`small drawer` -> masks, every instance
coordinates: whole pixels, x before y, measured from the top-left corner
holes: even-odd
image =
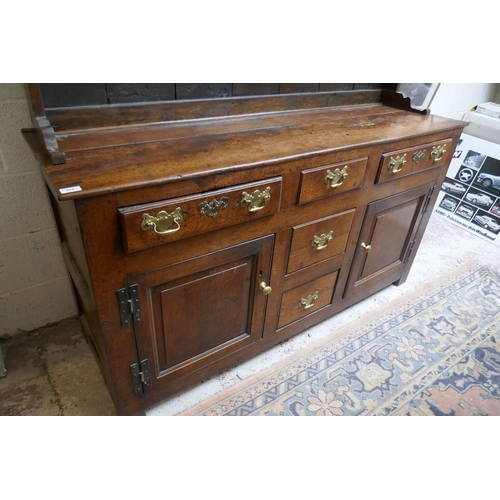
[[[445,163],[450,159],[452,154],[451,148],[452,138],[440,141],[419,145],[414,147],[386,153],[382,155],[381,165],[377,177],[376,183],[381,183],[428,169],[439,166]]]
[[[298,204],[306,203],[318,199],[334,195],[359,188],[363,181],[367,163],[367,158],[362,158],[345,162],[327,165],[302,171],[301,176],[301,181],[298,199]]]
[[[124,248],[126,252],[132,252],[214,230],[220,228],[245,222],[277,213],[280,208],[282,177],[277,177],[266,180],[169,200],[120,208],[119,213]]]
[[[287,273],[291,273],[316,263],[343,253],[345,250],[354,215],[355,210],[353,209],[341,213],[318,220],[293,227],[292,239],[289,258],[288,262]]]
[[[332,303],[333,294],[338,275],[338,270],[333,273],[329,274],[300,286],[286,292],[282,296],[282,300],[279,320],[278,329],[283,327],[316,311]]]

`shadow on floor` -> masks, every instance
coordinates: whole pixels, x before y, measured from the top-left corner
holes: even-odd
[[[0,416],[103,416],[116,415],[115,409],[91,350],[81,331],[79,319],[70,319],[53,326],[13,338],[2,344],[6,372],[6,377],[0,379]]]

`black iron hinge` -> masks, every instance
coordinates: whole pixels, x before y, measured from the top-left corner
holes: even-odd
[[[135,394],[142,394],[145,392],[145,388],[150,386],[149,362],[147,358],[137,363],[130,365],[130,369],[131,373],[133,389]]]
[[[139,296],[139,288],[137,284],[117,290],[117,294],[119,305],[121,324],[123,327],[130,326],[132,322],[137,323],[141,321],[141,310]]]
[[[426,210],[427,212],[431,200],[435,190],[436,189],[436,185],[434,185],[430,190],[427,196],[422,212],[422,214],[426,213]]]
[[[405,259],[403,263],[406,264],[409,260],[413,251],[413,250],[415,243],[416,240],[413,240],[410,244],[408,248]]]

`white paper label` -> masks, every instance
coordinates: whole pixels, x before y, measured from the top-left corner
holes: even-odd
[[[75,192],[80,191],[83,189],[79,186],[71,186],[73,187],[63,188],[59,189],[59,190],[61,194],[65,194]]]

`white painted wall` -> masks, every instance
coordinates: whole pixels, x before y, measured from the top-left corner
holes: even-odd
[[[471,111],[472,108],[479,104],[492,101],[495,102],[500,102],[500,84],[496,83],[441,83],[433,100],[430,105],[431,114],[457,119],[461,119],[466,112]]]
[[[8,336],[47,325],[75,315],[77,311],[70,282],[64,266],[58,236],[47,193],[39,168],[21,134],[20,128],[31,126],[27,102],[22,84],[0,84],[0,336]]]

